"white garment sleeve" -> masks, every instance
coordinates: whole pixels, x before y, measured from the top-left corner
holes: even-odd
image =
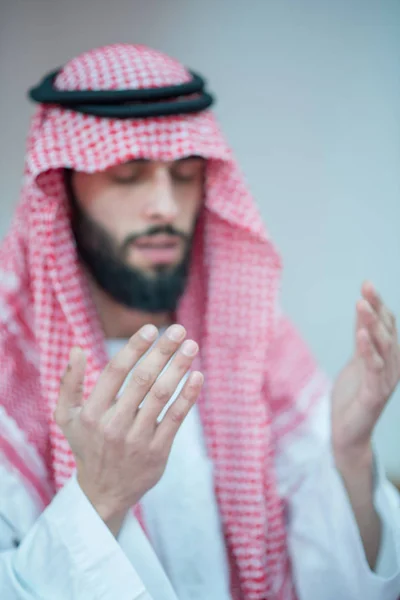
[[[17,473],[11,472],[0,465],[0,582],[1,598],[15,600],[153,600],[119,544],[99,517],[73,477],[57,495],[43,512]]]
[[[339,473],[335,468],[330,442],[330,398],[324,398],[314,410],[312,415],[297,431],[278,443],[276,465],[280,494],[286,499],[288,540],[296,587],[299,600],[398,600],[400,596],[400,499],[398,493],[387,480],[380,465],[375,470],[375,485],[374,496],[375,506],[382,523],[382,535],[380,553],[376,568],[373,572],[368,564],[357,525],[348,496]]]

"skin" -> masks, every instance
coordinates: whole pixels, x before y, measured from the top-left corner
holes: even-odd
[[[131,234],[145,234],[151,227],[171,225],[178,231],[189,235],[193,232],[195,221],[203,201],[203,190],[205,162],[201,158],[189,157],[185,159],[167,163],[144,161],[134,161],[116,166],[101,172],[90,174],[75,171],[72,178],[72,186],[76,197],[85,212],[111,235],[117,247],[123,247],[124,242]],[[161,327],[171,322],[171,314],[149,314],[124,308],[103,292],[99,287],[90,280],[93,297],[99,313],[106,338],[127,338],[144,325],[149,322]],[[141,269],[145,273],[150,276],[155,267],[133,246],[126,256],[127,264]],[[181,241],[175,264],[182,260],[184,252],[184,242]]]
[[[82,391],[85,368],[85,358],[81,350],[74,348],[71,354],[69,367],[63,379],[55,418],[69,442],[76,459],[78,483],[113,534],[117,536],[128,509],[139,501],[144,494],[156,484],[164,471],[173,440],[181,424],[199,395],[203,382],[203,374],[195,371],[189,377],[177,399],[168,410],[161,423],[157,425],[157,418],[177,387],[184,374],[189,370],[198,350],[197,344],[191,340],[183,341],[186,335],[185,329],[178,325],[171,326],[134,372],[124,393],[115,401],[116,396],[124,381],[139,359],[151,346],[157,336],[157,327],[146,325],[131,337],[128,343],[108,365],[87,402],[83,406]],[[161,377],[157,378],[174,353],[176,353],[169,368]],[[139,411],[139,406],[146,396],[146,401]]]
[[[372,436],[376,423],[400,379],[400,352],[395,317],[385,305],[372,283],[367,282],[362,285],[361,293],[362,297],[357,304],[354,349],[354,355],[338,376],[333,389],[332,398],[332,443],[337,468],[342,477],[349,496],[360,531],[368,561],[371,567],[375,565],[379,549],[381,533],[381,524],[373,504],[373,467]]]
[[[193,373],[178,399],[171,407],[160,425],[156,424],[157,417],[175,389],[184,372],[189,369],[198,350],[197,344],[191,339],[182,345],[187,332],[176,324],[165,333],[136,372],[123,396],[115,402],[115,397],[128,373],[156,338],[158,327],[171,324],[171,314],[151,315],[121,307],[91,282],[93,295],[106,337],[131,337],[129,343],[109,364],[88,401],[82,405],[82,390],[86,359],[80,349],[73,349],[69,367],[63,379],[55,417],[69,442],[77,461],[78,479],[82,489],[113,533],[117,536],[126,512],[161,478],[175,434],[200,392],[203,379],[202,373]],[[371,283],[367,282],[361,288],[361,297],[356,307],[354,355],[338,376],[332,391],[332,446],[336,466],[346,488],[359,528],[368,562],[373,568],[379,550],[381,525],[373,504],[373,458],[371,439],[375,425],[400,378],[400,353],[394,316],[388,309]],[[96,174],[74,173],[72,181],[74,192],[83,209],[113,237],[118,246],[132,233],[141,233],[155,225],[172,225],[186,234],[192,233],[203,198],[204,162],[196,157],[169,163],[138,161],[115,167]],[[149,275],[155,267],[133,247],[125,259]],[[169,371],[156,381],[163,367],[178,349]],[[145,395],[149,394],[144,408],[137,410]],[[175,260],[182,260],[183,248]]]

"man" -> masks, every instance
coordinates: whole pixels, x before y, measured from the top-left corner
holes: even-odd
[[[30,92],[40,105],[29,134],[23,194],[12,229],[1,250],[0,395],[1,399],[0,574],[2,596],[8,600],[38,598],[124,600],[145,599],[344,600],[396,600],[400,594],[399,503],[374,459],[370,441],[374,427],[400,376],[400,356],[394,319],[371,284],[365,283],[357,309],[354,355],[331,390],[292,325],[278,310],[280,261],[209,109],[212,101],[201,78],[166,56],[142,46],[114,45],[82,54]]]

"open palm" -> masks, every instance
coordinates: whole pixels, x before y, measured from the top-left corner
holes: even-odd
[[[341,372],[334,385],[332,397],[332,437],[334,449],[340,452],[345,451],[370,448],[371,436],[377,421],[400,379],[400,347],[398,342],[395,318],[384,304],[371,283],[367,282],[362,286],[362,298],[357,304],[357,318],[355,336],[355,352],[353,357]]]

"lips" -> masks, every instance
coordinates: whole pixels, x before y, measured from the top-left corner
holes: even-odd
[[[144,236],[138,239],[133,243],[133,247],[142,254],[143,257],[148,261],[152,263],[167,264],[175,262],[180,252],[180,238],[163,235],[159,235],[157,236]]]
[[[142,248],[162,248],[169,247],[167,248],[176,247],[179,243],[179,238],[166,235],[158,235],[156,236],[144,236],[137,239],[134,243],[135,247]]]

